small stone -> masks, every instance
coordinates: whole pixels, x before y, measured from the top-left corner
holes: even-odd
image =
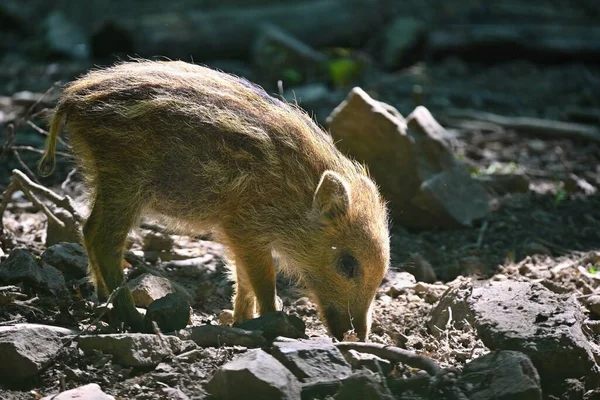
[[[114,362],[127,367],[145,367],[158,365],[166,357],[179,353],[183,345],[181,341],[178,337],[167,335],[162,335],[134,333],[127,333],[123,334],[114,334],[88,335],[80,336],[77,340],[79,348],[86,354],[98,350],[106,354],[112,355]]]
[[[233,310],[225,309],[226,310],[222,310],[218,317],[219,324],[221,325],[230,326],[232,325],[234,320],[233,315]]]
[[[171,293],[153,302],[147,309],[144,319],[147,322],[154,321],[163,332],[173,332],[185,328],[189,322],[192,310],[188,300],[186,296],[177,292]]]
[[[7,259],[0,264],[0,282],[4,282],[10,284],[15,284],[23,282],[38,289],[45,290],[55,294],[66,289],[64,277],[59,270],[32,255],[28,250],[18,248],[13,250]]]
[[[79,279],[88,276],[88,257],[83,247],[79,244],[75,243],[61,242],[47,248],[41,256],[41,259],[50,265],[56,268],[64,274],[75,279]]]
[[[408,272],[400,272],[390,271],[383,281],[381,289],[386,294],[394,298],[398,297],[398,295],[405,293],[407,288],[411,288],[415,285],[416,281],[415,276]]]
[[[58,352],[62,347],[62,341],[63,337],[76,334],[77,332],[67,329],[58,327],[34,324],[18,324],[10,326],[0,326],[0,358],[3,360],[0,363],[0,380],[18,380],[31,377],[37,374],[47,361],[51,360]]]
[[[207,385],[208,390],[212,395],[224,400],[246,398],[250,396],[257,399],[278,399],[295,400],[300,399],[301,388],[300,384],[293,374],[289,371],[275,358],[262,350],[258,349],[249,352],[226,364],[211,378]]]
[[[284,365],[302,382],[308,382],[321,379],[339,379],[347,377],[351,374],[351,368],[339,350],[335,347],[330,339],[326,338],[316,338],[308,340],[286,341],[275,341],[273,344],[272,355]]]
[[[143,237],[143,250],[146,251],[167,252],[173,249],[174,241],[170,235],[159,232],[150,231]]]
[[[594,314],[598,317],[600,317],[600,295],[593,295],[583,299],[583,304],[588,308],[590,312]]]
[[[282,336],[295,339],[305,337],[305,331],[306,327],[303,321],[299,318],[292,315],[288,315],[281,311],[272,312],[253,319],[247,320],[235,326],[238,328],[253,331],[259,330],[263,332],[263,336],[268,340],[272,340],[279,336]]]
[[[165,296],[174,292],[174,289],[172,283],[169,279],[149,273],[145,273],[128,282],[128,284],[133,296],[136,307],[147,307],[155,301]]]
[[[459,380],[459,386],[464,388],[466,397],[473,399],[542,400],[542,391],[540,385],[540,378],[536,369],[529,358],[521,352],[507,350],[491,352],[468,363],[464,368]]]
[[[432,283],[437,281],[436,273],[431,264],[419,253],[416,253],[411,255],[409,259],[405,263],[405,270],[413,275],[416,281],[421,282]]]
[[[366,353],[362,353],[352,349],[345,353],[345,357],[348,362],[352,367],[354,369],[358,369],[365,368],[375,373],[381,372],[386,376],[391,372],[393,365],[387,360],[385,360],[375,355]]]
[[[62,392],[56,395],[52,395],[44,397],[40,400],[115,400],[115,398],[103,392],[98,384],[92,383]]]

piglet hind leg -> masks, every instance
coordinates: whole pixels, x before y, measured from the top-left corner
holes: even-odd
[[[122,268],[123,251],[128,232],[137,219],[141,205],[130,198],[123,198],[113,191],[104,190],[100,187],[97,192],[92,211],[83,228],[84,243],[89,259],[89,269],[97,290],[99,299],[107,299],[115,290],[119,289],[113,300],[113,305],[117,318],[128,325],[135,331],[146,331],[142,315],[136,310],[131,292],[124,284],[124,276]]]
[[[236,272],[236,292],[234,300],[234,325],[253,317],[255,305],[260,315],[276,311],[276,276],[275,267],[270,249],[266,247],[247,239],[248,236],[234,240],[229,235],[228,246],[234,256]]]

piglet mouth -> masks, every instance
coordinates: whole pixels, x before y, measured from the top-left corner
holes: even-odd
[[[323,315],[325,322],[330,334],[339,341],[343,341],[346,334],[353,332],[358,336],[359,340],[364,341],[366,337],[366,333],[367,329],[364,317],[357,316],[355,317],[350,314],[347,310],[343,313],[334,308],[326,308]]]

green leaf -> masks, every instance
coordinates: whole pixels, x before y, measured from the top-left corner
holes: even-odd
[[[338,87],[346,85],[358,76],[362,70],[363,65],[355,60],[347,58],[338,58],[330,61],[329,66],[329,74],[334,86]]]

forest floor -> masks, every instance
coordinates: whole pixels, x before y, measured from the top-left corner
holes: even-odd
[[[492,211],[487,219],[467,228],[447,230],[433,229],[415,232],[395,225],[392,231],[392,267],[377,294],[371,342],[392,344],[428,355],[442,366],[462,367],[469,361],[489,351],[471,329],[449,330],[448,334],[436,337],[429,331],[426,322],[433,307],[448,286],[464,280],[531,280],[557,286],[581,299],[600,292],[600,168],[600,144],[566,137],[554,138],[526,135],[519,131],[490,126],[464,124],[448,130],[454,135],[453,150],[475,175],[495,171],[518,172],[530,181],[526,191],[492,194]],[[206,349],[203,358],[191,362],[182,373],[175,363],[163,367],[169,373],[152,368],[125,368],[113,363],[101,354],[85,355],[73,347],[67,348],[36,378],[14,386],[0,386],[0,399],[30,399],[56,392],[64,385],[69,388],[92,382],[99,384],[105,392],[123,398],[185,398],[176,389],[192,398],[217,369],[245,348],[225,347]],[[592,96],[590,109],[600,105],[597,98],[587,92],[585,80],[577,66],[530,67],[518,69],[518,64],[471,71],[448,62],[431,70],[431,76],[440,76],[430,84],[438,90],[443,86],[454,88],[443,93],[459,93],[458,82],[464,82],[461,100],[474,109],[478,100],[468,96],[479,96],[485,90],[487,98],[502,98],[501,113],[514,98],[515,109],[503,114],[565,119],[559,111],[578,106],[583,100],[576,96]],[[162,253],[146,252],[146,259],[127,270],[132,278],[149,269],[168,277],[194,293],[192,323],[218,323],[222,309],[231,309],[232,288],[222,247],[203,238],[174,235],[172,248]],[[91,300],[91,287],[79,280],[68,283],[77,287],[68,297],[57,297],[23,287],[28,300],[0,305],[0,326],[22,322],[55,325],[82,330],[91,323],[94,332],[114,332],[115,328],[102,321],[96,322],[97,313]],[[44,251],[46,219],[24,196],[17,194],[11,201],[4,217],[5,227],[15,234],[15,244],[39,255]],[[284,303],[284,312],[300,316],[306,323],[308,336],[326,336],[326,331],[318,319],[315,305],[291,282],[282,277],[278,281],[279,295]],[[430,267],[436,272],[436,283],[416,286],[405,273]],[[398,107],[403,114],[412,110],[388,85],[378,98]],[[142,228],[131,242],[130,250],[142,261],[144,237],[152,233]],[[174,266],[169,260],[202,257],[204,261],[187,269]],[[76,176],[67,187],[67,192],[81,202],[81,187]],[[435,101],[430,108],[435,118],[443,109],[443,101]],[[64,162],[57,171],[62,181],[71,167]],[[62,190],[57,177],[49,186],[57,192]],[[0,260],[5,259],[11,249],[0,248]],[[516,82],[528,82],[535,87],[519,86]],[[600,319],[600,315],[590,311],[589,318]],[[537,98],[524,105],[526,96]],[[2,111],[7,114],[11,111],[8,104]],[[600,75],[590,73],[597,83]],[[488,110],[484,103],[479,109]]]

